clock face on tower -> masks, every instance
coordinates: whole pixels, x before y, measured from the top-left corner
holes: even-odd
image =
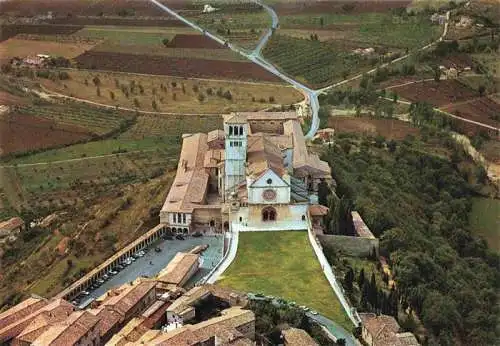
[[[262,195],[263,199],[267,201],[271,201],[275,200],[276,196],[276,192],[274,190],[270,189],[267,189],[263,191]]]

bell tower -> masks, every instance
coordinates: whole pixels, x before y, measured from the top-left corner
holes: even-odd
[[[225,139],[225,190],[226,194],[235,191],[236,186],[240,183],[246,181],[246,164],[247,144],[248,124],[246,118],[237,114],[224,123]]]

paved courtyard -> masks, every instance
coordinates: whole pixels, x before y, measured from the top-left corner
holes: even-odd
[[[188,284],[194,285],[197,281],[205,275],[219,262],[222,257],[223,245],[223,235],[218,236],[207,236],[198,238],[188,237],[184,240],[162,240],[151,245],[148,251],[144,257],[140,258],[111,278],[94,291],[91,291],[87,299],[82,300],[83,303],[100,296],[110,289],[132,281],[141,276],[148,277],[153,277],[165,267],[170,262],[177,252],[186,252],[198,245],[208,244],[209,248],[202,253],[202,263],[199,271]],[[154,252],[155,247],[161,248],[161,252]]]

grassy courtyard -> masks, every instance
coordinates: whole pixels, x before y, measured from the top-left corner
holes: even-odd
[[[352,330],[352,325],[335,294],[323,274],[321,268],[309,243],[306,232],[249,232],[240,234],[237,257],[224,275],[218,282],[219,285],[243,291],[256,293],[260,292],[264,294],[283,298],[290,301],[294,301],[299,305],[305,305],[314,309],[338,323],[348,330]]]

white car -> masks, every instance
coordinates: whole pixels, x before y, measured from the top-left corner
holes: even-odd
[[[118,272],[114,270],[111,270],[109,273],[109,274],[114,275],[116,275]]]
[[[312,310],[309,312],[313,315],[318,315],[318,312],[317,312],[313,310]]]
[[[90,294],[88,291],[82,291],[81,294],[87,296]]]

